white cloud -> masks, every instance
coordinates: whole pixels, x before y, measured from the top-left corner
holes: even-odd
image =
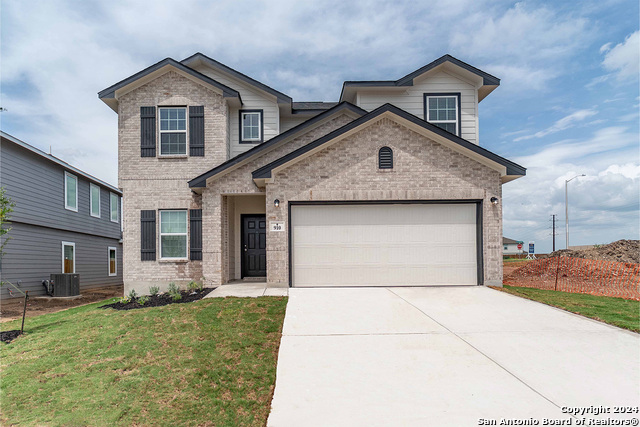
[[[596,131],[588,138],[581,140],[565,140],[546,145],[534,154],[515,158],[517,163],[527,167],[527,176],[507,184],[503,188],[504,220],[504,234],[512,238],[526,241],[535,240],[540,251],[545,252],[551,250],[550,214],[557,214],[560,232],[564,232],[564,202],[565,180],[584,173],[588,175],[571,181],[568,186],[570,204],[571,244],[583,244],[604,243],[623,238],[638,239],[640,220],[638,210],[640,191],[640,166],[638,162],[637,133],[623,127],[607,127]],[[564,235],[559,235],[556,248],[564,248]]]
[[[640,72],[640,31],[636,31],[625,38],[624,42],[617,44],[614,48],[609,49],[611,42],[604,46],[604,51],[601,47],[601,52],[606,52],[605,57],[602,63],[605,69],[611,72],[615,73],[616,77],[621,80],[632,79],[637,79]]]
[[[568,129],[576,125],[577,123],[582,121],[597,114],[597,110],[593,109],[582,109],[584,110],[579,110],[562,118],[557,121],[550,127],[531,135],[521,136],[513,140],[516,142],[535,138],[539,138]]]

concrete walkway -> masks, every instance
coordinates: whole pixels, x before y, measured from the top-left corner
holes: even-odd
[[[236,283],[221,285],[203,298],[230,297],[250,297],[273,296],[287,296],[289,288],[277,288],[267,287],[266,282],[239,282],[241,283]]]
[[[640,336],[541,304],[482,287],[439,288],[291,289],[279,354],[275,392],[267,425],[275,427],[294,426],[480,426],[480,419],[493,420],[500,426],[500,419],[537,419],[543,426],[543,418],[566,420],[571,416],[560,409],[565,406],[573,407],[638,405],[640,401]],[[578,418],[635,418],[612,413],[596,416],[589,414]]]

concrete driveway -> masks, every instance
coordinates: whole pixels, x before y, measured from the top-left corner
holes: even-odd
[[[562,407],[581,408],[603,405],[613,412],[595,416],[591,413],[574,416],[571,425],[581,418],[638,418],[639,414],[623,415],[613,413],[615,406],[640,404],[640,335],[484,287],[434,288],[391,288],[291,289],[279,354],[275,392],[268,426],[461,426],[489,425],[492,419],[500,426],[501,419],[535,419],[543,426],[543,419],[566,420],[572,416],[563,412]]]

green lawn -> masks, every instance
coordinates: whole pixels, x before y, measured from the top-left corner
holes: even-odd
[[[27,319],[24,334],[9,344],[1,344],[0,425],[174,425],[265,426],[275,381],[276,361],[287,297],[265,297],[260,298],[214,298],[192,303],[125,311],[97,308],[109,301]],[[2,323],[2,330],[20,329],[19,322]]]
[[[640,332],[640,301],[636,301],[610,297],[571,293],[522,287],[505,286],[501,288],[494,288],[519,296],[534,300],[594,319],[636,332]]]

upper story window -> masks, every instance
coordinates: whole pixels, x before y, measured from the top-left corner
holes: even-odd
[[[187,155],[187,146],[186,131],[187,127],[186,114],[186,107],[159,107],[159,113],[160,117],[159,121],[160,135],[160,155]]]
[[[90,182],[90,215],[94,217],[100,218],[100,187]]]
[[[383,147],[379,149],[378,158],[378,163],[379,169],[393,169],[393,153],[391,148],[387,147]]]
[[[119,199],[118,195],[114,193],[110,193],[110,220],[113,222],[118,222]]]
[[[65,208],[76,212],[78,211],[77,201],[78,203],[77,190],[77,177],[65,171]]]
[[[445,94],[425,94],[425,117],[427,121],[455,135],[460,135],[460,94],[456,93],[449,93]]]
[[[168,259],[187,259],[187,210],[164,210],[160,212],[160,248],[161,258]]]
[[[240,143],[259,143],[263,141],[263,110],[245,110],[240,112]]]

